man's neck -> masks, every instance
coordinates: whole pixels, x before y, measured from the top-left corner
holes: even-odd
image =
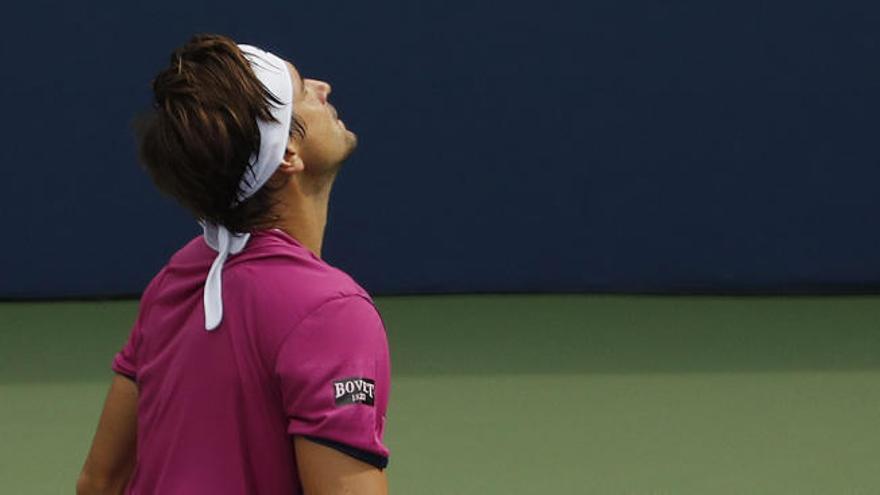
[[[332,188],[333,178],[312,179],[300,175],[286,189],[280,205],[280,217],[274,227],[281,229],[299,242],[316,256],[321,257],[324,234],[327,222],[330,193]]]

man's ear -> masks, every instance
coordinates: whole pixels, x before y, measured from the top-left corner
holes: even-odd
[[[304,163],[291,142],[287,147],[283,156],[281,164],[278,169],[288,174],[293,174],[302,172],[304,169]]]

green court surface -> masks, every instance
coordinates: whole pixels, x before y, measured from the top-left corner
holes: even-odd
[[[425,296],[377,298],[388,328],[392,350],[394,379],[386,440],[392,452],[389,474],[391,493],[420,495],[561,494],[880,494],[880,297],[691,297],[543,295],[539,296]],[[70,494],[91,439],[110,377],[109,361],[125,338],[136,311],[136,302],[0,303],[0,494]]]

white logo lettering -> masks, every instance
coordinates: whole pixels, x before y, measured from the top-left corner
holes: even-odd
[[[337,406],[349,404],[365,404],[373,407],[375,388],[375,382],[370,379],[353,377],[346,379],[338,380],[333,382],[335,397],[335,401]]]
[[[346,391],[345,389],[345,385],[342,383],[336,382],[338,383],[334,383],[335,391],[335,399],[338,399],[344,395],[345,395]]]

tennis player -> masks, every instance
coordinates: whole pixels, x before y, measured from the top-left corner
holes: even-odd
[[[391,375],[384,325],[369,295],[346,274],[322,261],[321,254],[331,188],[342,163],[356,147],[356,136],[345,125],[328,99],[332,88],[325,82],[304,78],[292,64],[266,51],[215,35],[200,35],[172,52],[170,65],[154,79],[155,112],[141,129],[140,156],[158,188],[176,199],[200,220],[205,231],[178,251],[145,289],[129,339],[112,363],[114,377],[90,451],[77,484],[78,494],[118,493],[176,495],[385,494],[388,450],[382,442]]]

